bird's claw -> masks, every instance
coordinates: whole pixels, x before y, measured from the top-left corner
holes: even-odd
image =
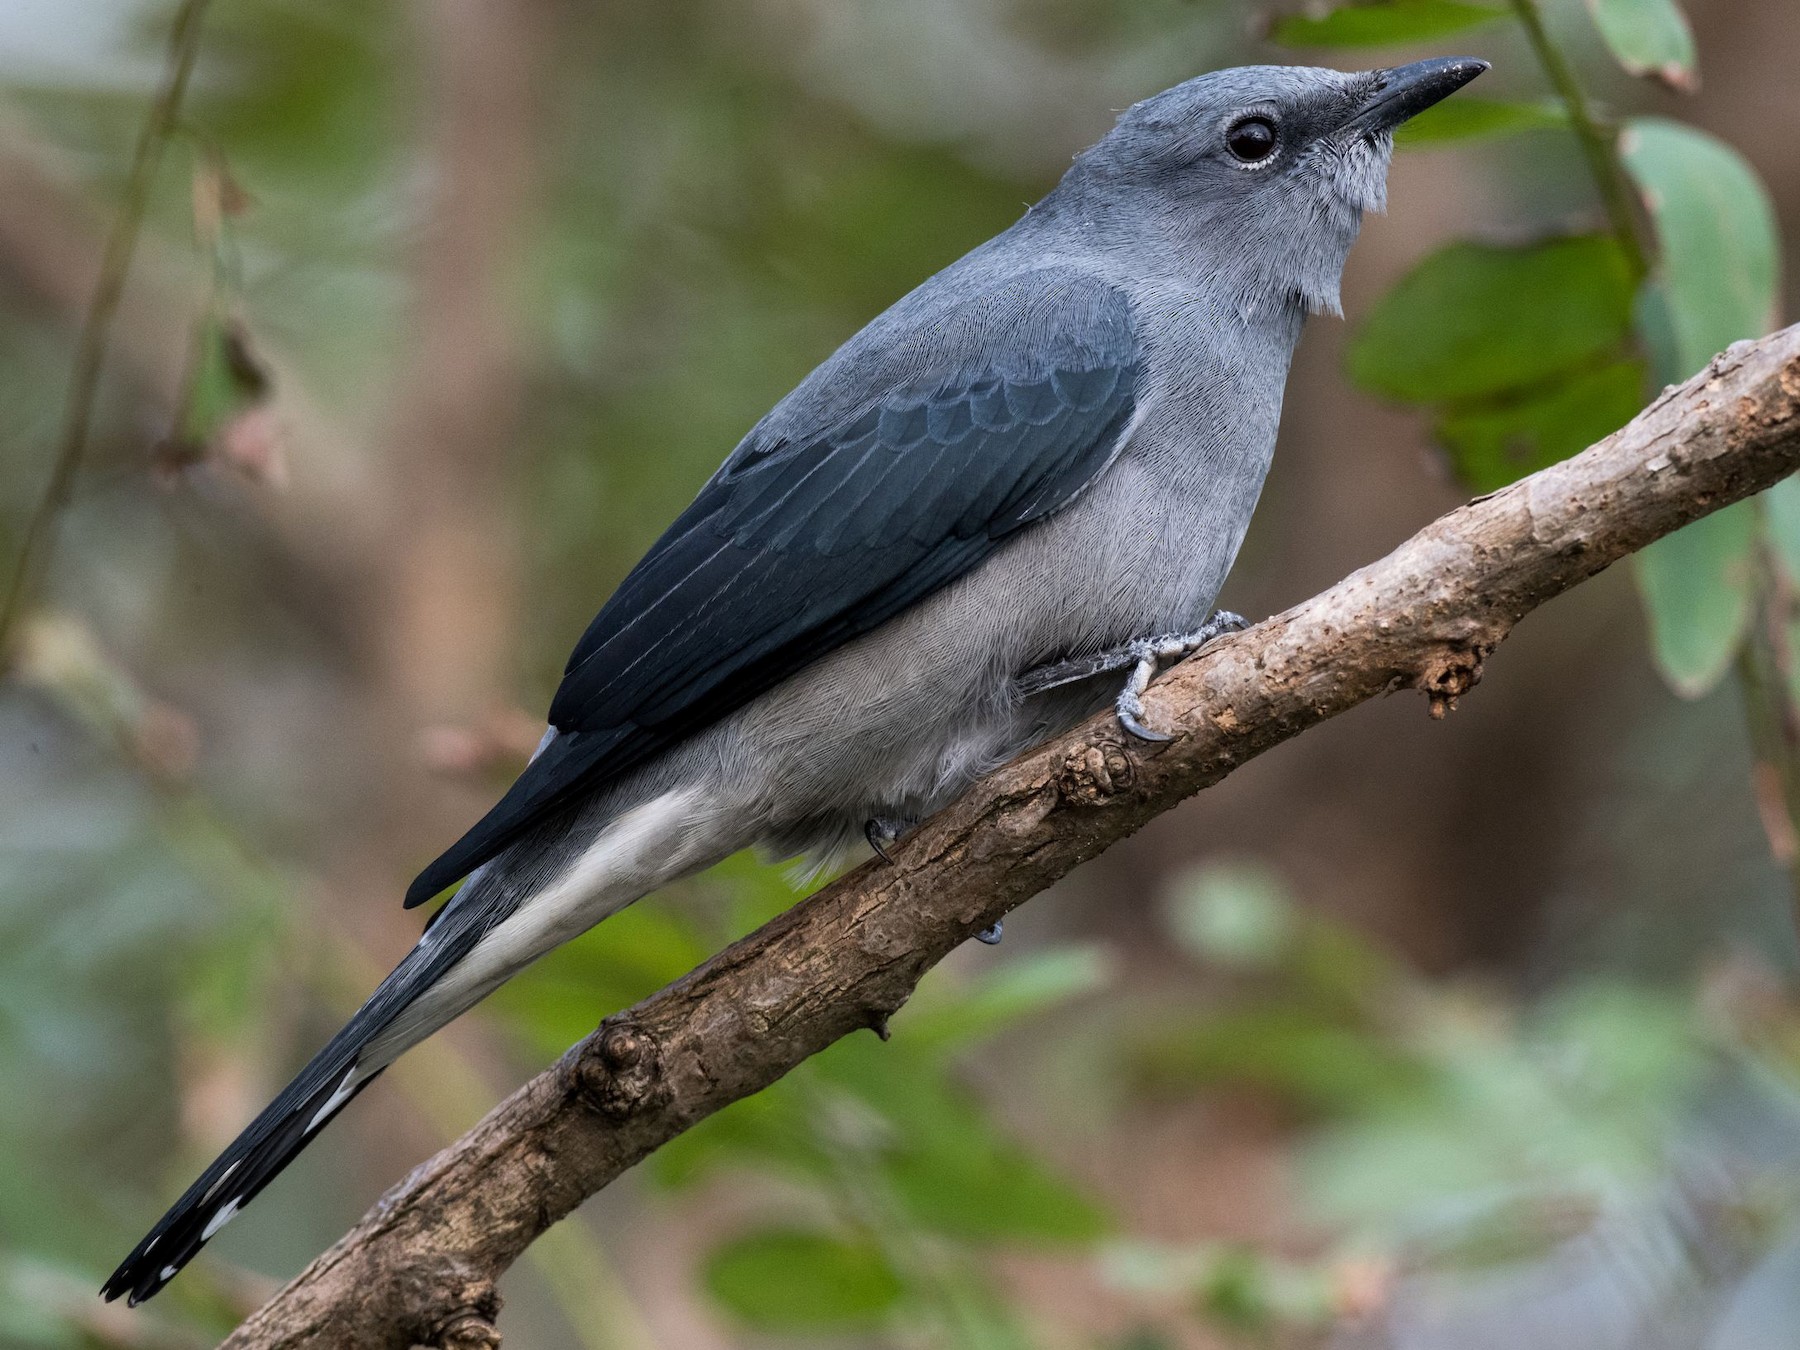
[[[1166,742],[1174,739],[1171,734],[1158,731],[1148,726],[1142,721],[1143,711],[1141,700],[1128,686],[1119,696],[1115,705],[1116,716],[1122,727],[1134,737],[1149,742]]]
[[[899,840],[912,826],[914,822],[880,816],[869,819],[864,825],[865,839],[873,850],[883,861],[891,864],[893,860],[888,848]]]
[[[1003,931],[1003,921],[997,921],[975,935],[976,940],[986,945],[997,945],[1002,941]]]
[[[1123,649],[1136,663],[1114,705],[1120,725],[1130,734],[1148,742],[1166,742],[1174,739],[1172,735],[1148,727],[1144,722],[1142,695],[1162,665],[1186,658],[1220,636],[1247,628],[1249,622],[1231,611],[1218,611],[1200,628],[1188,633],[1162,635],[1140,640]]]

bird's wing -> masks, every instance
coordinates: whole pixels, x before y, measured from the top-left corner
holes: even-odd
[[[558,733],[487,816],[419,876],[407,893],[408,907],[430,898],[584,793],[707,725],[975,567],[1015,531],[1068,504],[1113,458],[1134,411],[1141,357],[1127,298],[1103,281],[1061,269],[1030,273],[907,319],[866,330],[759,424],[619,587],[575,647],[548,718]]]

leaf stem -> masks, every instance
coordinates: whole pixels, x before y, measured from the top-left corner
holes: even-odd
[[[4,650],[37,573],[42,570],[52,550],[58,521],[69,501],[89,440],[100,379],[109,346],[114,318],[121,301],[164,150],[179,121],[180,110],[196,58],[204,14],[211,0],[184,0],[175,17],[168,44],[163,84],[141,127],[122,201],[104,247],[98,283],[78,337],[69,392],[50,480],[27,525],[0,613],[0,651]]]
[[[1644,235],[1631,184],[1616,154],[1617,129],[1597,117],[1575,72],[1546,30],[1538,0],[1510,0],[1511,6],[1541,67],[1567,112],[1573,130],[1598,191],[1612,232],[1616,235],[1637,281],[1648,274],[1652,251]]]

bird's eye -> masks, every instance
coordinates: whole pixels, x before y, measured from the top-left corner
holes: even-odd
[[[1267,117],[1251,116],[1234,123],[1225,134],[1227,147],[1236,158],[1245,163],[1256,163],[1268,158],[1276,147],[1277,135],[1275,127]]]

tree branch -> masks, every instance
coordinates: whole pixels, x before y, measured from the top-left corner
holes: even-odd
[[[1421,689],[1438,718],[1480,679],[1485,661],[1524,614],[1648,543],[1800,469],[1800,326],[1732,349],[1680,389],[1670,389],[1627,427],[1586,452],[1443,516],[1383,559],[1306,602],[1211,647],[1155,685],[1145,699],[1151,724],[1176,733],[1165,746],[1128,739],[1103,715],[992,774],[896,848],[893,863],[863,866],[727,949],[683,979],[614,1017],[401,1184],[225,1343],[233,1349],[495,1345],[496,1279],[540,1233],[657,1147],[725,1105],[756,1092],[837,1039],[859,1029],[882,1030],[924,973],[954,948],[1077,866],[1254,756],[1366,700],[1403,688]]]

